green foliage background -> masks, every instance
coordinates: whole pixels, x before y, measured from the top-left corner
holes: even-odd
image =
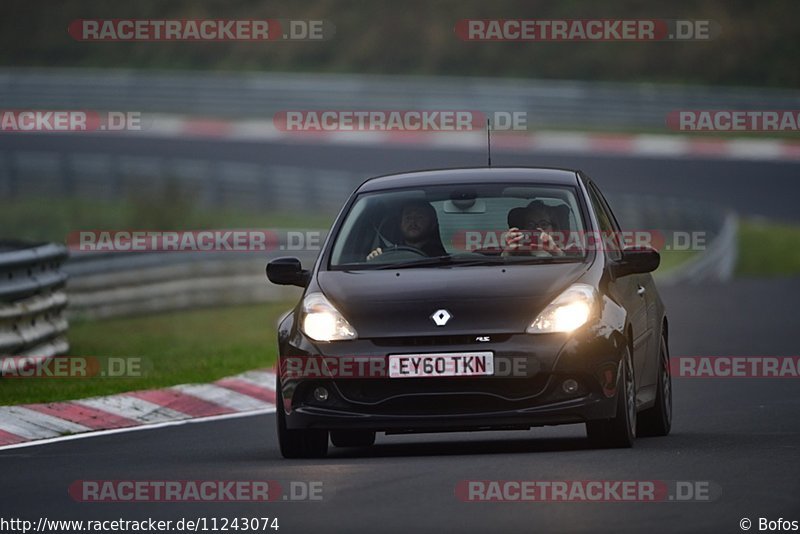
[[[726,0],[650,2],[622,0],[599,2],[583,0],[540,1],[500,0],[389,1],[385,0],[310,0],[299,2],[276,2],[247,0],[207,1],[185,0],[124,2],[103,0],[4,0],[0,22],[0,64],[12,66],[59,66],[276,71],[342,72],[517,77],[787,87],[800,87],[800,73],[796,58],[800,56],[799,3],[795,0]],[[334,39],[322,42],[99,43],[74,41],[66,32],[70,21],[82,18],[268,18],[325,19],[337,26]],[[483,43],[459,41],[453,30],[457,19],[476,18],[649,18],[714,20],[723,28],[721,37],[707,42],[653,42]]]

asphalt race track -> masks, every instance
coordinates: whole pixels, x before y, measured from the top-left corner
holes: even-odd
[[[18,517],[60,519],[172,519],[206,517],[279,517],[280,532],[347,531],[479,531],[518,532],[594,531],[605,532],[738,532],[741,518],[800,518],[800,407],[796,379],[727,379],[675,378],[675,423],[670,437],[640,439],[633,450],[590,450],[580,425],[537,429],[525,432],[381,436],[372,450],[333,450],[326,460],[286,461],[279,457],[272,414],[95,437],[0,452],[3,508]],[[787,296],[800,294],[800,279],[789,281],[740,280],[729,285],[666,288],[663,293],[671,316],[672,355],[796,355],[796,308]],[[664,480],[709,481],[721,488],[721,495],[711,502],[600,503],[468,503],[454,497],[459,480],[485,480]],[[284,488],[291,481],[323,481],[322,502],[225,503],[77,503],[66,490],[76,480],[265,480],[278,480]]]
[[[582,169],[600,184],[605,192],[620,192],[701,199],[732,208],[742,214],[794,221],[800,221],[797,196],[800,167],[797,161],[728,160],[719,158],[623,157],[617,154],[596,155],[544,152],[514,153],[495,148],[493,152],[493,164],[498,165],[550,166]],[[168,139],[128,136],[94,135],[26,134],[3,137],[3,148],[7,150],[106,154],[110,155],[179,158],[295,166],[363,173],[365,179],[371,175],[431,168],[484,165],[487,157],[482,151],[447,149],[425,150],[397,145],[387,147],[297,143],[273,143],[192,139]]]

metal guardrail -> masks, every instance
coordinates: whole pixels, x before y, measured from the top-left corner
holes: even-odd
[[[195,158],[175,158],[168,154],[155,154],[146,157],[138,156],[110,157],[102,152],[75,153],[31,152],[6,151],[0,145],[0,198],[29,198],[43,195],[104,200],[129,200],[142,191],[154,195],[172,186],[177,187],[185,198],[198,207],[224,207],[252,210],[272,210],[335,213],[353,189],[369,176],[364,173],[314,168],[312,162],[301,162],[296,166],[289,166],[237,161],[214,160],[215,154],[200,154]]]
[[[268,253],[248,252],[128,252],[106,253],[85,252],[73,254],[65,267],[70,276],[68,290],[71,304],[67,315],[72,319],[93,319],[199,308],[288,300],[299,296],[299,288],[269,284],[265,275],[265,265],[272,258],[283,255],[299,256],[307,268],[317,259],[314,251],[283,251],[279,249]],[[280,245],[285,247],[286,243],[283,236]]]
[[[666,197],[618,194],[609,196],[609,201],[624,230],[658,230],[663,233],[666,243],[673,245],[672,254],[686,254],[685,260],[669,271],[656,271],[655,276],[660,285],[691,284],[706,282],[724,282],[733,278],[738,252],[738,217],[734,212],[704,201]],[[674,231],[684,235],[699,231],[705,249],[698,251],[677,251],[674,247]]]
[[[673,271],[667,273],[659,279],[660,283],[671,285],[682,283],[721,282],[728,281],[733,277],[738,253],[738,217],[733,213],[727,213],[724,218],[715,239],[711,242],[703,253],[693,257]]]
[[[82,69],[0,68],[0,100],[6,108],[63,108],[175,113],[205,116],[271,118],[276,111],[296,109],[457,109],[484,111],[527,111],[531,127],[601,127],[606,129],[623,127],[664,128],[666,113],[680,109],[797,109],[800,105],[800,92],[795,90],[665,85],[554,80],[335,74],[236,72],[190,72]]]
[[[68,255],[64,246],[53,244],[33,244],[20,241],[5,240],[0,242],[0,375],[5,371],[24,369],[41,361],[66,352],[69,347],[66,335],[68,324],[64,314],[67,298],[64,288],[68,275],[60,268]]]

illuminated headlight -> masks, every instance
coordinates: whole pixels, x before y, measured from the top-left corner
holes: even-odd
[[[322,293],[311,293],[306,296],[303,302],[302,329],[307,336],[316,341],[332,341],[356,339],[357,335],[355,330],[341,314],[325,297]]]
[[[573,331],[586,323],[594,314],[596,298],[595,291],[592,286],[585,284],[573,284],[550,303],[536,318],[527,329],[527,333],[564,333]]]

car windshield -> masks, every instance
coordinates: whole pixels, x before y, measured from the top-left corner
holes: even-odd
[[[340,226],[333,245],[330,262],[330,269],[364,269],[461,266],[524,263],[584,262],[586,252],[579,237],[585,234],[585,227],[574,188],[569,186],[510,184],[464,184],[460,185],[441,185],[409,189],[396,189],[359,195]]]

